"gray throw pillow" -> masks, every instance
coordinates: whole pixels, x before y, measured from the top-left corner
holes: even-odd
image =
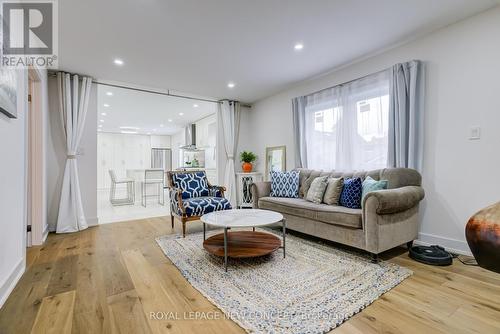
[[[306,199],[308,201],[318,204],[322,202],[325,191],[327,186],[328,176],[321,176],[323,177],[318,177],[313,180],[307,192]]]
[[[341,176],[341,178],[329,178],[327,181],[327,186],[324,195],[323,202],[330,205],[338,205],[342,191],[343,187],[344,180]]]

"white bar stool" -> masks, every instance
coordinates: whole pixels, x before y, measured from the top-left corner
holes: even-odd
[[[144,207],[148,206],[147,205],[147,197],[158,197],[158,204],[165,205],[164,190],[164,186],[165,182],[164,181],[165,177],[163,169],[146,169],[145,174],[144,181],[141,182],[141,191],[142,195],[141,202]],[[157,185],[157,193],[152,195],[147,195],[147,189],[148,185]]]
[[[134,179],[130,178],[117,179],[116,174],[114,170],[109,170],[109,174],[111,178],[110,202],[113,206],[126,205],[135,205],[135,183]],[[126,184],[127,195],[123,198],[116,198],[116,189],[117,185],[121,185],[122,184]]]

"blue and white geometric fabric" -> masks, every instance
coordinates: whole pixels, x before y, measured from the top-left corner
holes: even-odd
[[[361,178],[344,178],[344,184],[340,199],[340,205],[349,208],[357,209],[361,208],[362,184]]]
[[[207,178],[204,170],[199,172],[191,173],[173,173],[172,178],[173,186],[182,190],[182,199],[194,198],[199,197],[205,197],[210,195]]]
[[[182,202],[187,217],[196,216],[201,216],[207,213],[215,211],[223,210],[227,210],[231,209],[231,205],[228,199],[219,197],[201,197],[197,198],[192,198],[184,200]],[[178,215],[182,215],[182,211],[181,213]]]
[[[299,192],[299,171],[292,171],[284,172],[270,171],[271,179],[271,191],[270,196],[275,197],[298,198]]]

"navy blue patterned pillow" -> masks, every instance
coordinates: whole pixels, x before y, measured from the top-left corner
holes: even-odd
[[[344,184],[340,199],[340,205],[349,208],[357,209],[361,208],[362,184],[361,178],[348,178],[344,180]]]
[[[298,198],[299,188],[299,171],[280,172],[274,171],[270,171],[271,179],[271,190],[270,197],[277,197]]]

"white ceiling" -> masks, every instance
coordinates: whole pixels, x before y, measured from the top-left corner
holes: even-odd
[[[178,132],[187,125],[216,112],[216,103],[192,100],[142,92],[128,89],[111,87],[104,85],[98,85],[98,124],[103,126],[98,129],[103,132],[108,132],[119,133],[122,131],[135,131],[140,134],[163,135],[171,135]],[[131,127],[139,129],[120,129],[120,127]],[[195,103],[199,107],[194,107]],[[183,116],[178,114],[183,112]],[[168,122],[170,118],[173,122]],[[110,92],[111,96],[106,94]]]
[[[150,0],[59,0],[59,65],[65,70],[89,74],[99,79],[123,82],[155,88],[169,89],[218,98],[229,98],[252,102],[275,93],[298,81],[314,76],[368,54],[449,24],[499,4],[494,0],[292,0]],[[303,42],[304,48],[300,53],[293,50],[295,42]],[[125,65],[119,68],[112,63],[115,58],[123,58]],[[228,89],[226,85],[230,80],[237,84],[234,89]]]

